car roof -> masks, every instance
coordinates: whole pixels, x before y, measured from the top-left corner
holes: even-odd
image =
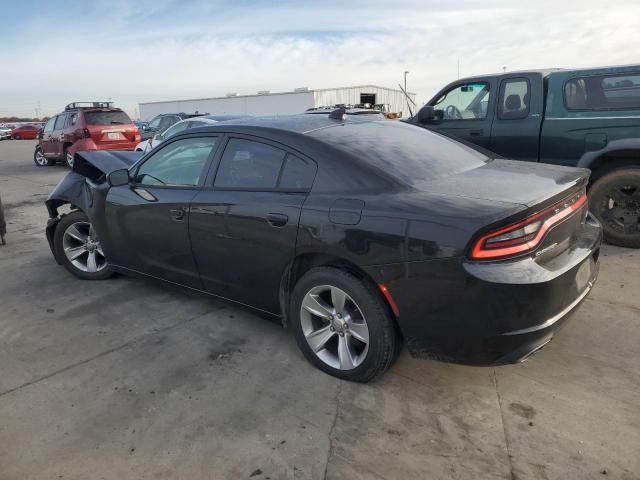
[[[368,116],[354,116],[343,119],[335,119],[331,118],[327,115],[314,115],[299,114],[295,115],[260,117],[242,117],[205,127],[200,127],[197,129],[213,129],[217,130],[230,127],[253,127],[263,129],[277,130],[302,134],[307,134],[319,129],[334,127],[348,123],[363,123],[373,121],[380,121],[380,117],[370,118],[365,118]]]

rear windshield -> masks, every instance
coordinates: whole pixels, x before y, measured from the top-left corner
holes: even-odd
[[[374,166],[407,184],[414,185],[439,177],[454,174],[484,165],[490,159],[474,149],[422,128],[397,121],[387,120],[374,122],[348,124],[314,131],[312,135],[331,144],[335,147],[359,158],[365,159]]]
[[[89,111],[84,113],[86,123],[90,125],[123,125],[132,123],[130,119],[126,113],[122,111]]]

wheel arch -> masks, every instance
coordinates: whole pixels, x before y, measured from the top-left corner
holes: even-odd
[[[315,252],[308,252],[297,255],[287,266],[281,276],[280,289],[280,305],[282,316],[282,323],[285,328],[288,324],[289,310],[291,295],[298,280],[306,273],[312,269],[320,266],[329,267],[333,267],[345,270],[364,282],[368,283],[379,295],[389,312],[394,321],[398,333],[400,332],[395,314],[387,298],[380,292],[377,284],[371,276],[360,267],[346,258],[330,254]]]
[[[610,142],[606,147],[600,150],[585,153],[579,161],[577,166],[583,168],[589,168],[592,172],[590,181],[591,183],[601,177],[605,174],[614,170],[630,166],[640,166],[640,139],[625,139]]]

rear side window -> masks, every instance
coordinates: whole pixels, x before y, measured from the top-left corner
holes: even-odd
[[[233,138],[228,142],[221,160],[214,184],[215,187],[245,189],[276,189],[278,178],[285,156],[285,152],[278,148],[262,143],[249,140]]]
[[[640,73],[633,74],[604,75],[584,77],[572,79],[566,82],[564,89],[565,106],[568,110],[585,111],[640,109]]]
[[[77,122],[77,113],[73,113],[68,116],[67,125],[67,127],[75,126]]]
[[[126,113],[122,111],[88,111],[84,113],[85,120],[88,125],[123,125],[132,123],[130,119]]]
[[[529,81],[525,78],[514,78],[503,81],[500,88],[500,100],[498,108],[498,118],[503,119],[522,119],[527,117],[529,113],[530,94],[529,91]]]
[[[316,171],[316,166],[315,162],[301,158],[291,154],[288,154],[279,180],[278,187],[285,190],[309,190],[312,186]]]
[[[63,129],[66,121],[67,115],[63,114],[56,117],[56,119],[54,129],[55,130]]]

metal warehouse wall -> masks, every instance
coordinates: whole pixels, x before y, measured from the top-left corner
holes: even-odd
[[[399,90],[390,89],[372,86],[358,86],[354,87],[350,87],[331,89],[319,89],[314,91],[315,101],[315,106],[329,106],[337,104],[360,104],[360,94],[367,93],[372,94],[376,94],[376,103],[381,104],[390,104],[392,112],[402,112],[405,118],[409,115],[404,94]],[[415,101],[415,94],[409,94],[411,98]]]
[[[162,102],[144,103],[139,103],[140,115],[141,119],[145,121],[151,120],[155,115],[163,113],[176,113],[180,112],[191,113],[197,111],[202,113],[217,114],[275,115],[283,115],[300,113],[314,106],[314,91],[295,93],[280,93],[265,95],[258,95],[182,100]]]

